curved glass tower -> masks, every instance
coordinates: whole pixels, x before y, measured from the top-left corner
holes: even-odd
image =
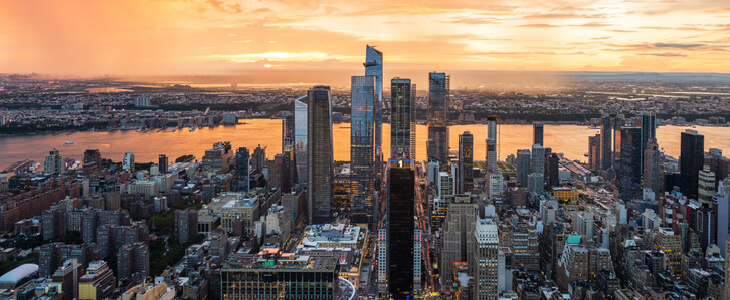
[[[351,222],[358,224],[367,224],[372,223],[375,214],[374,189],[376,174],[376,154],[374,142],[375,122],[375,76],[352,76],[351,93],[352,98],[351,127],[351,170],[350,179],[351,207],[350,212]]]

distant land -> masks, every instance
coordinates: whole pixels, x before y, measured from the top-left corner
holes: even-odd
[[[535,85],[568,85],[575,82],[611,81],[618,82],[701,82],[730,83],[730,73],[700,73],[632,72],[557,71],[448,71],[444,71],[451,76],[451,88],[468,88],[491,87],[510,85],[518,86]],[[361,75],[361,70],[346,71],[328,70],[318,71],[267,70],[263,71],[243,71],[235,74],[154,76],[123,78],[151,82],[183,82],[197,84],[307,84],[323,84],[338,87],[349,87],[351,75]],[[391,78],[396,77],[411,78],[417,85],[419,90],[427,89],[427,78],[428,70],[413,70],[407,71],[387,70],[387,64],[384,73],[384,81],[388,82]]]
[[[388,69],[386,64],[384,71],[384,81],[387,82],[394,77],[410,78],[421,91],[428,89],[427,74],[431,71],[443,71],[450,75],[452,89],[471,88],[502,88],[510,86],[519,87],[568,87],[575,83],[608,81],[613,82],[639,82],[726,83],[730,85],[730,73],[655,72],[613,72],[591,71],[483,71],[461,70],[396,70]],[[309,86],[319,84],[328,85],[334,88],[349,88],[351,76],[363,74],[359,68],[352,70],[269,70],[230,72],[226,74],[208,75],[133,76],[116,76],[112,75],[93,77],[84,77],[75,79],[105,79],[157,83],[189,85],[206,85],[229,86],[234,83],[245,86],[254,85]],[[45,79],[73,79],[74,75],[31,74],[30,78]],[[2,74],[7,78],[11,74]]]

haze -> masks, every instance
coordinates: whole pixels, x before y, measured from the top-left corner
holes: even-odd
[[[725,1],[668,0],[654,1],[579,0],[575,1],[433,1],[319,1],[153,0],[61,1],[22,1],[0,0],[0,73],[32,72],[63,75],[137,75],[222,74],[239,71],[280,70],[361,70],[365,44],[376,45],[384,52],[388,70],[475,70],[725,72],[730,69],[728,54],[730,42],[730,5]]]

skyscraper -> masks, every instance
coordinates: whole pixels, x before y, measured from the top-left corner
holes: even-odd
[[[333,157],[331,105],[331,94],[329,86],[315,86],[309,90],[308,117],[308,129],[307,158],[309,220],[310,224],[331,223],[331,207],[333,175]]]
[[[236,167],[235,177],[236,181],[236,191],[243,192],[249,192],[249,175],[250,171],[249,166],[249,153],[246,147],[239,147],[237,150],[235,155]]]
[[[601,141],[601,134],[597,134],[589,137],[589,167],[592,171],[596,172],[601,170],[601,155],[600,157],[601,149],[600,145]]]
[[[556,187],[560,186],[559,179],[559,159],[558,154],[552,153],[548,157],[547,164],[548,168],[546,169],[548,175],[546,179],[549,186],[552,187]]]
[[[543,141],[544,131],[544,127],[542,123],[534,123],[533,126],[533,144],[538,144],[542,146],[544,146]]]
[[[656,139],[656,113],[642,113],[641,138],[641,148],[642,154],[648,148],[648,144],[651,139]],[[643,157],[642,159],[642,166],[643,164]],[[642,172],[643,175],[643,169]]]
[[[290,150],[294,147],[295,139],[295,114],[288,114],[282,121],[282,153],[286,151]]]
[[[374,128],[374,144],[376,156],[376,170],[377,178],[381,178],[382,160],[382,99],[383,61],[383,53],[372,46],[368,45],[366,47],[366,62],[363,64],[365,68],[365,76],[374,76],[375,86],[374,92],[375,94],[373,106]],[[375,180],[376,188],[379,188],[379,180]]]
[[[49,174],[54,174],[61,173],[65,171],[65,165],[61,155],[58,150],[54,148],[53,150],[49,151],[49,155],[46,156],[44,164],[44,173]]]
[[[262,148],[261,149],[260,143],[252,152],[250,165],[251,163],[251,173],[257,174],[262,173],[263,170],[266,166],[266,156],[265,151],[266,147]]]
[[[428,155],[429,159],[437,160],[445,166],[448,159],[448,128],[446,127],[448,119],[448,111],[449,77],[445,73],[437,72],[431,72],[429,76],[428,122],[428,139],[431,144],[428,148],[429,152]]]
[[[620,199],[628,201],[641,195],[641,170],[643,166],[641,163],[643,155],[641,151],[641,129],[636,127],[625,127],[620,129],[616,148],[614,151],[619,159],[617,165],[613,166],[617,173],[617,177]]]
[[[169,162],[168,161],[168,157],[164,154],[159,154],[158,159],[158,164],[159,172],[162,173],[167,173],[168,171],[168,166]]]
[[[134,153],[130,152],[126,152],[124,155],[123,160],[123,170],[129,172],[134,172]]]
[[[527,188],[528,176],[531,172],[531,153],[529,149],[521,149],[523,150],[518,150],[516,158],[517,162],[517,171],[516,169],[517,177],[517,184]]]
[[[691,199],[697,199],[698,195],[698,185],[699,173],[702,169],[704,165],[704,136],[693,130],[687,130],[681,133],[681,145],[680,162],[681,184],[680,189],[681,193]]]
[[[308,157],[307,153],[308,121],[307,114],[308,116],[308,95],[301,96],[294,101],[295,123],[295,154],[299,183],[300,184],[306,187],[308,178],[307,171],[307,161]]]
[[[441,258],[439,264],[439,272],[442,282],[441,286],[443,292],[448,292],[452,290],[453,277],[452,270],[454,262],[467,262],[472,266],[475,258],[468,250],[474,249],[473,244],[477,241],[473,238],[476,225],[478,205],[470,195],[457,195],[453,199],[449,206],[445,221],[442,228],[443,236],[443,245],[441,251]]]
[[[388,268],[388,289],[392,299],[406,299],[414,289],[414,270],[413,266],[414,246],[414,223],[415,175],[409,164],[399,165],[401,161],[391,160],[391,166],[388,176],[388,220],[387,224],[388,232],[387,260]]]
[[[473,191],[473,150],[474,140],[473,136],[469,131],[465,131],[463,134],[459,135],[459,170],[460,168],[459,177],[459,193],[464,193]]]
[[[498,279],[499,235],[498,226],[490,219],[478,219],[473,237],[473,248],[470,253],[476,257],[475,262],[470,268],[474,275],[475,286],[473,291],[475,296],[471,299],[482,300],[486,300],[497,299],[499,295],[498,284]]]
[[[608,114],[603,114],[601,118],[600,149],[600,166],[601,170],[609,170],[612,164],[613,156],[611,151],[612,131],[612,120]]]
[[[648,188],[655,192],[655,193],[660,194],[662,189],[660,167],[660,152],[655,138],[651,138],[647,144],[647,149],[643,152],[644,162],[643,168],[644,170],[643,188]]]
[[[531,169],[531,173],[536,173],[543,174],[544,178],[545,168],[545,148],[539,144],[535,144],[532,146]]]
[[[413,112],[413,100],[415,97],[415,85],[411,85],[410,79],[396,77],[391,80],[391,138],[390,155],[391,159],[396,159],[400,158],[409,159],[415,159],[415,118]]]
[[[493,171],[497,169],[498,154],[497,147],[497,116],[487,116],[488,129],[488,133],[486,143],[486,153],[487,169]]]
[[[351,115],[351,163],[350,186],[351,204],[350,215],[352,223],[368,224],[372,223],[376,207],[373,195],[376,176],[376,151],[374,141],[375,121],[374,117],[375,87],[375,76],[352,76],[351,81],[352,110]]]
[[[715,180],[716,174],[710,170],[710,166],[706,164],[703,166],[703,170],[700,171],[698,175],[698,199],[701,203],[705,203],[709,204],[713,203],[713,196],[717,194],[717,190],[715,186]]]

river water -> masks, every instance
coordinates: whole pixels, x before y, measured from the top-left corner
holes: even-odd
[[[145,132],[115,130],[107,132],[79,132],[26,136],[0,137],[0,171],[15,161],[29,158],[41,163],[48,151],[54,148],[58,149],[63,156],[80,160],[86,148],[99,148],[103,157],[117,161],[121,161],[125,152],[134,152],[136,162],[157,161],[158,154],[167,154],[171,162],[180,155],[193,154],[198,160],[216,141],[230,141],[234,149],[238,147],[248,147],[250,153],[258,144],[266,148],[266,154],[270,158],[281,151],[282,121],[277,119],[246,119],[239,122],[246,123],[233,126],[220,126],[213,128],[204,127],[191,132],[186,128],[173,132],[152,130]],[[544,142],[546,147],[551,147],[554,152],[562,152],[567,158],[585,160],[589,136],[595,134],[599,130],[577,125],[555,125],[545,124],[544,129]],[[499,125],[499,152],[502,159],[518,150],[531,147],[532,139],[532,125]],[[487,131],[486,125],[454,125],[449,128],[450,142],[451,149],[458,149],[458,135],[468,130],[474,135],[475,144],[474,148],[475,160],[484,160],[486,153],[485,143]],[[730,154],[730,127],[707,127],[699,126],[693,129],[705,135],[705,149],[718,148]],[[678,157],[680,150],[680,133],[690,127],[674,126],[660,126],[657,130],[659,145],[667,154]],[[334,160],[349,160],[350,131],[348,123],[334,124]],[[426,125],[417,125],[417,160],[425,159],[427,134]],[[383,140],[384,158],[389,156],[389,124],[383,124]],[[74,144],[64,144],[71,140]]]

